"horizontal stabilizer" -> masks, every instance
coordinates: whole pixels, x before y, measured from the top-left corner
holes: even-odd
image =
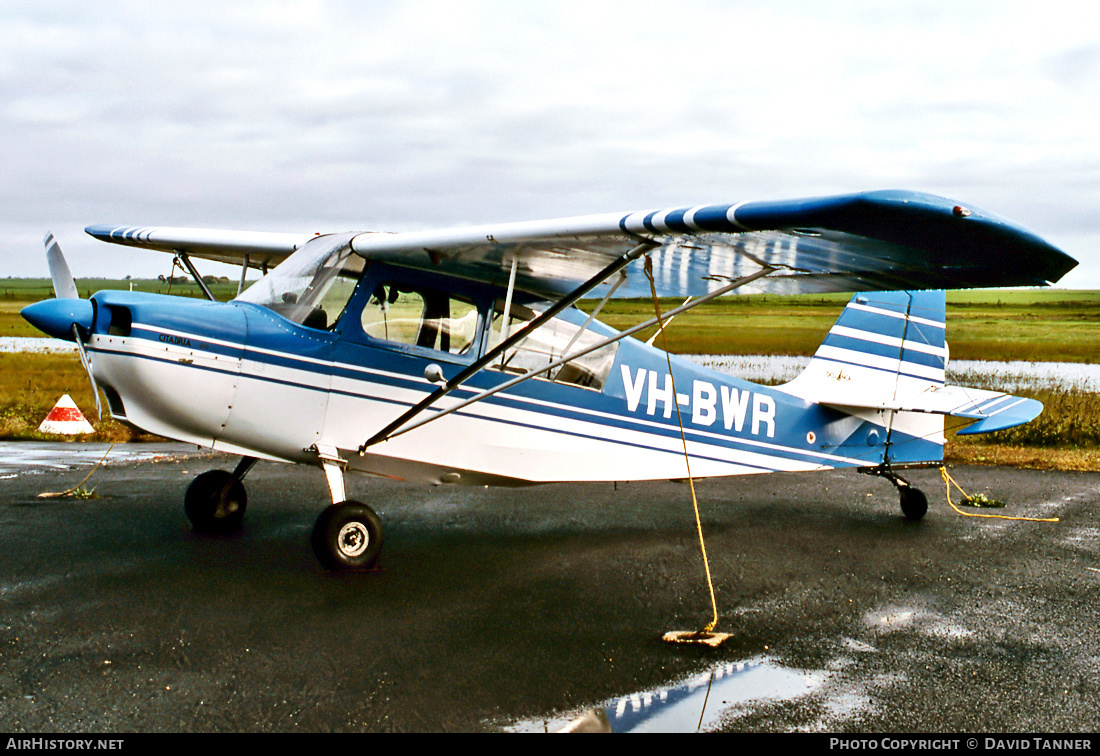
[[[1013,396],[999,392],[954,386],[943,386],[911,397],[880,401],[860,401],[850,394],[820,397],[818,403],[847,411],[862,409],[885,411],[928,413],[978,420],[978,422],[958,431],[958,435],[974,435],[1008,429],[1035,419],[1042,411],[1043,405],[1037,400]]]
[[[976,419],[980,421],[959,431],[957,435],[974,435],[1008,429],[1028,422],[1039,416],[1043,408],[1042,403],[1034,399],[1022,398],[996,392],[951,387],[955,392],[966,395],[972,402],[967,406],[960,406],[948,415]]]

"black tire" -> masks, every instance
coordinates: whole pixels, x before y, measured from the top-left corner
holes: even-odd
[[[203,533],[214,533],[223,534],[235,532],[241,527],[247,504],[247,496],[245,488],[239,480],[235,480],[230,472],[222,470],[214,470],[198,475],[188,488],[185,497],[184,510],[195,531]]]
[[[311,544],[316,557],[325,568],[332,570],[369,570],[374,566],[380,554],[382,546],[382,529],[380,517],[368,506],[357,501],[346,501],[328,506],[318,517],[311,535]]]
[[[926,496],[921,490],[910,487],[903,487],[899,489],[901,511],[907,519],[913,521],[917,521],[923,518],[928,509],[928,501]]]

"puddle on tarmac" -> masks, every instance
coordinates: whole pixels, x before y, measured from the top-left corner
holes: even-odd
[[[127,462],[137,462],[177,456],[198,454],[196,446],[173,443],[117,444],[62,442],[0,442],[0,479],[5,479],[28,473],[64,470],[93,466],[107,455],[105,464],[111,465]]]
[[[544,720],[528,720],[504,728],[510,732],[688,732],[705,731],[718,724],[723,716],[752,702],[770,702],[793,699],[815,692],[829,679],[830,672],[786,669],[764,657],[742,662],[726,663],[670,687],[624,696],[591,709]]]
[[[864,626],[878,634],[887,634],[899,631],[914,631],[928,636],[947,640],[962,641],[974,637],[975,633],[964,626],[951,621],[938,613],[918,606],[889,606],[866,613],[863,618]]]

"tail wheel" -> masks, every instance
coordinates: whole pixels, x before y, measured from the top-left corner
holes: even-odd
[[[317,518],[311,537],[311,544],[316,557],[325,568],[335,570],[367,570],[374,566],[380,554],[382,546],[382,529],[380,517],[368,506],[357,501],[346,501],[328,506]]]
[[[206,533],[228,533],[237,531],[241,527],[247,504],[247,495],[243,484],[229,472],[222,470],[212,470],[197,476],[188,488],[185,497],[184,510],[195,531]]]
[[[906,519],[914,521],[919,520],[925,515],[928,509],[928,503],[926,495],[918,489],[907,486],[899,487],[900,504],[901,509]]]

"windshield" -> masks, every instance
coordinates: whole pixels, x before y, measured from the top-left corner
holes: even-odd
[[[340,316],[363,271],[364,259],[351,251],[350,242],[355,233],[347,233],[314,237],[269,274],[254,284],[234,301],[247,302],[268,308],[297,323],[310,327],[322,329],[330,328]]]

